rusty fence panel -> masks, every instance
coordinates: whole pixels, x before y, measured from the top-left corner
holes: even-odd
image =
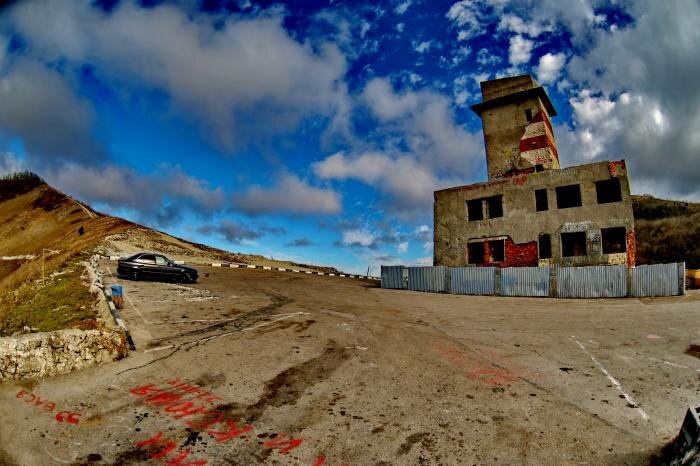
[[[555,271],[556,277],[556,298],[598,298],[621,297],[627,296],[627,266],[587,266],[585,267],[557,267]]]
[[[685,290],[684,269],[684,263],[672,263],[670,264],[642,265],[635,268],[631,269],[632,278],[631,283],[631,296],[636,297],[671,296],[683,294]]]
[[[405,289],[404,274],[405,266],[381,266],[381,287],[391,289]]]
[[[425,267],[408,267],[408,289],[414,291],[441,292],[446,292],[446,284],[447,266],[427,266]]]
[[[450,268],[449,272],[450,276],[448,292],[455,294],[476,295],[493,295],[495,289],[496,267],[460,267],[458,268]]]
[[[549,297],[550,275],[550,267],[513,267],[511,268],[503,268],[501,271],[500,296],[537,297]]]

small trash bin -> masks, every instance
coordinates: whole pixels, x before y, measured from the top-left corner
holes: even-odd
[[[121,309],[123,306],[123,293],[122,286],[118,285],[112,285],[111,288],[112,301],[117,309]]]

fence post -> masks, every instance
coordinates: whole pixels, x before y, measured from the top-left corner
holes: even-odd
[[[443,292],[445,293],[452,294],[451,277],[451,267],[445,267],[445,287]]]
[[[557,277],[557,268],[556,264],[549,267],[549,290],[548,297],[552,298],[556,297]]]
[[[685,274],[685,262],[681,262],[676,265],[678,265],[679,287],[679,295],[684,295],[686,294],[685,283],[686,279]]]
[[[629,297],[633,297],[633,293],[634,271],[634,267],[629,267],[629,265],[626,269],[626,275],[627,291],[626,296]]]

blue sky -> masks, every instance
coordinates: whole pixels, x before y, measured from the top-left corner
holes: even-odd
[[[597,160],[627,159],[634,193],[700,201],[700,60],[696,60],[700,37],[700,4],[695,0],[569,0],[494,0],[362,2],[146,1],[15,1],[0,9],[0,172],[30,168],[62,190],[102,210],[190,239],[230,250],[339,267],[350,272],[378,271],[379,263],[429,264],[432,260],[432,192],[436,189],[486,180],[481,124],[468,106],[480,100],[478,81],[529,72],[546,88],[559,114],[553,121],[562,165],[569,166]]]

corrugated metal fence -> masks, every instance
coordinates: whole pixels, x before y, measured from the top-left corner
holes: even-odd
[[[685,274],[684,263],[679,264],[660,264],[640,266],[632,269],[631,291],[631,295],[635,297],[667,296],[683,294],[681,290],[684,286],[685,280]]]
[[[495,285],[496,267],[462,267],[458,268],[449,268],[450,278],[450,293],[456,294],[477,295],[493,295],[495,291]]]
[[[589,266],[587,267],[560,267],[556,269],[556,298],[593,298],[626,297],[627,291],[626,266]]]
[[[468,267],[451,268],[443,266],[425,267],[382,266],[381,283],[382,288],[407,289],[415,291],[444,292],[456,294],[537,297],[580,298],[590,298],[671,296],[685,293],[685,278],[684,263],[675,263],[628,268],[624,266],[551,267],[522,267],[518,268]]]
[[[507,296],[549,297],[550,267],[520,267],[518,268],[505,268],[501,270],[501,296]]]
[[[446,292],[446,279],[447,267],[443,266],[427,266],[425,267],[408,267],[408,289],[415,291],[438,292]]]

